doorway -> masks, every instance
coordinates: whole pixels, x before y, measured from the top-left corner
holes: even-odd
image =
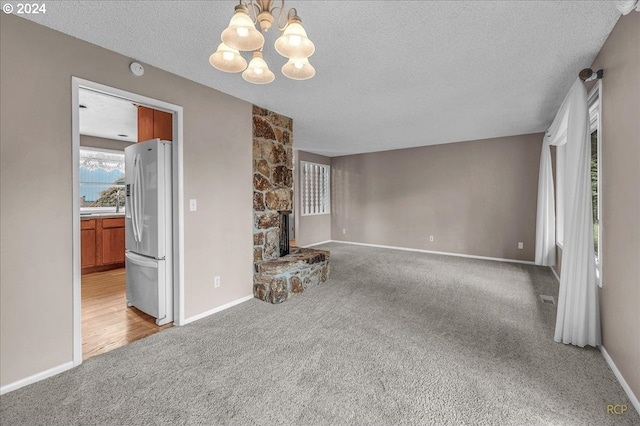
[[[95,220],[89,220],[85,205],[81,218],[80,164],[80,94],[89,91],[96,94],[107,95],[113,99],[157,110],[170,117],[172,128],[171,148],[172,160],[172,235],[173,295],[174,326],[184,324],[183,293],[183,221],[182,116],[182,107],[90,81],[72,77],[72,139],[73,177],[73,272],[73,361],[75,366],[81,364],[83,359],[83,333],[104,333],[113,335],[106,344],[85,352],[85,358],[118,347],[168,326],[157,327],[150,316],[126,305],[125,287],[126,277],[124,261],[116,250],[105,256],[98,248],[98,258],[104,263],[96,264],[95,271],[87,267],[87,260],[82,260],[83,249],[82,240],[92,235],[98,221],[103,232],[115,241],[124,233],[124,227],[118,229],[120,217],[108,218],[90,213]],[[115,323],[124,321],[124,326],[114,328],[107,325],[111,319]],[[117,191],[115,209],[119,209],[120,191],[114,187],[112,193]],[[104,241],[100,247],[109,247]],[[89,322],[83,322],[83,314]],[[103,208],[109,209],[113,207],[109,205]]]

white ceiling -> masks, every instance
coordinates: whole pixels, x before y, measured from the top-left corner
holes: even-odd
[[[612,1],[319,1],[287,0],[286,7],[296,7],[310,38],[316,44],[316,52],[310,59],[317,72],[313,79],[301,82],[287,79],[278,70],[286,61],[272,49],[278,30],[267,33],[264,56],[276,76],[276,81],[263,87],[244,82],[239,74],[222,73],[209,65],[208,58],[218,45],[221,32],[227,25],[237,1],[57,1],[47,5],[46,14],[28,16],[34,21],[291,117],[294,121],[295,147],[308,151],[333,156],[545,131],[578,72],[591,64],[620,15]]]
[[[79,105],[87,108],[79,108],[79,130],[81,135],[86,135],[131,142],[137,142],[137,107],[130,101],[85,89],[79,89]]]

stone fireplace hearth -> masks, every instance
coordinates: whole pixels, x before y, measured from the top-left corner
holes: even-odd
[[[282,226],[287,226],[288,214],[293,210],[293,148],[292,119],[253,105],[253,199],[254,221],[253,243],[254,247],[254,297],[272,303],[281,303],[291,296],[327,280],[329,273],[329,251],[291,247],[289,253],[283,256],[289,247],[289,241],[282,241],[288,234]]]
[[[292,296],[326,281],[329,275],[329,265],[330,251],[293,247],[290,254],[275,260],[256,262],[254,274],[254,297],[274,304],[283,302]]]

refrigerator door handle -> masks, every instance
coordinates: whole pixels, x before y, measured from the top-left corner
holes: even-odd
[[[156,269],[158,268],[158,262],[154,260],[147,260],[144,258],[138,255],[134,255],[127,252],[125,255],[128,260],[134,264],[139,266],[148,267]]]
[[[134,156],[133,185],[131,198],[132,202],[132,210],[131,214],[132,218],[132,224],[134,237],[134,241],[139,242],[141,241],[140,232],[139,216],[138,211],[139,213],[140,195],[141,197],[140,188],[140,154],[137,154]]]
[[[144,202],[143,195],[144,190],[143,185],[142,172],[143,174],[141,159],[139,154],[137,154],[138,160],[136,164],[137,166],[137,170],[136,177],[137,179],[135,191],[136,191],[136,224],[138,236],[138,242],[142,242],[142,238],[143,228],[142,224],[143,218],[143,208],[142,203]]]
[[[136,175],[137,171],[136,164],[138,160],[138,155],[136,154],[133,159],[133,175],[131,187],[131,193],[130,197],[131,203],[131,212],[132,228],[134,241],[137,242],[136,215],[135,217],[136,203],[136,196],[135,198],[136,192],[135,190],[136,186]]]

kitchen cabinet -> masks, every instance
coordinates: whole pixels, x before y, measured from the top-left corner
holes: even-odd
[[[161,140],[172,141],[172,124],[173,114],[157,110],[154,110],[154,138],[160,138]]]
[[[123,267],[125,259],[125,232],[124,217],[97,217],[99,218],[81,219],[81,262],[82,274],[101,271]]]
[[[96,264],[96,219],[81,220],[81,268],[94,267]]]
[[[102,264],[107,265],[121,263],[125,262],[125,236],[124,219],[102,219]]]
[[[157,138],[168,141],[172,141],[172,123],[173,115],[170,113],[142,106],[138,106],[138,142],[143,142],[148,140]]]
[[[138,106],[138,142],[142,142],[154,138],[153,133],[154,118],[153,115],[153,109],[141,106]]]

